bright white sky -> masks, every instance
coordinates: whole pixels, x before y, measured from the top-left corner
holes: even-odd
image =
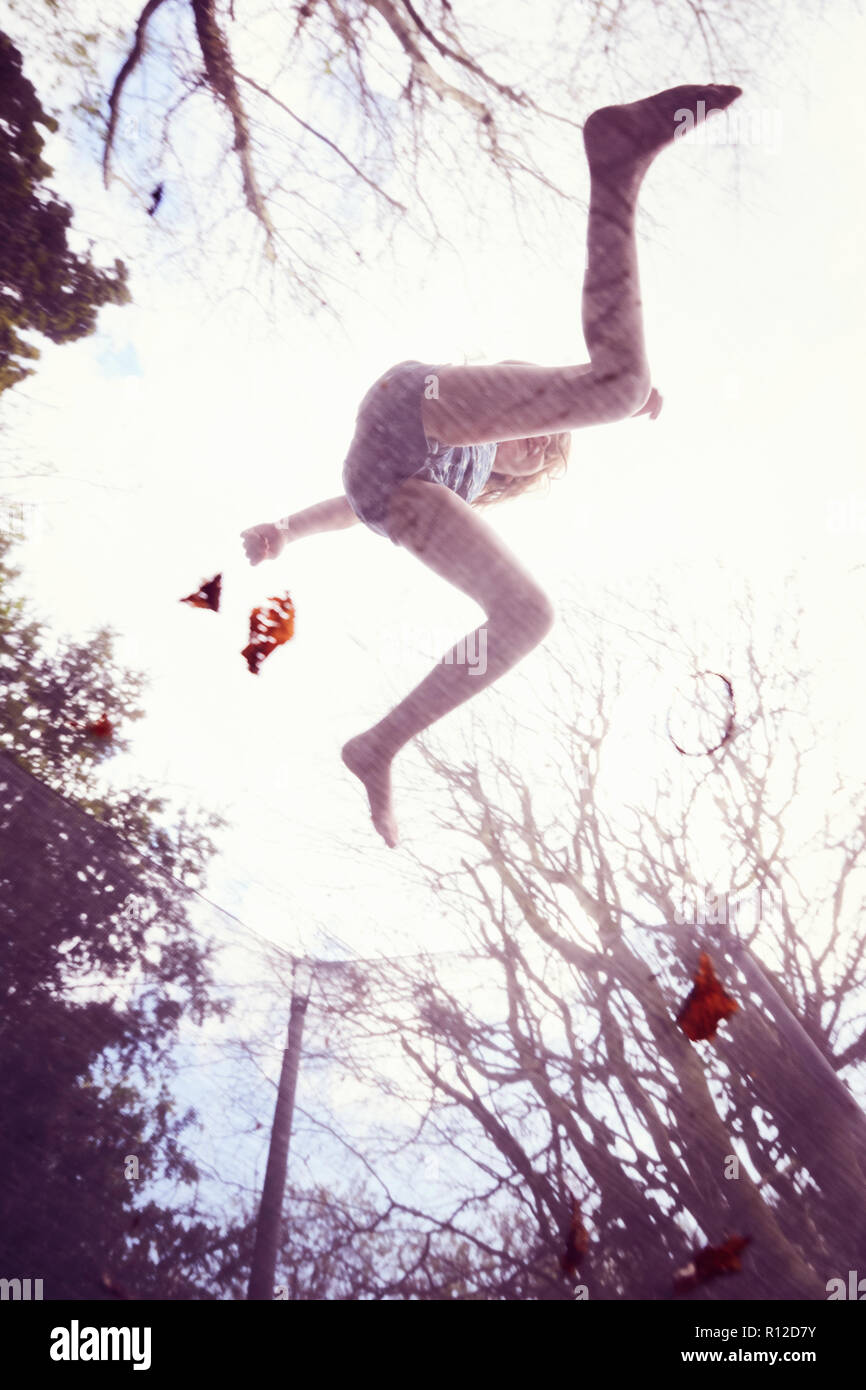
[[[278,326],[267,325],[252,298],[209,299],[188,282],[178,288],[156,232],[119,184],[104,195],[97,172],[56,139],[48,147],[57,185],[78,210],[76,225],[131,264],[134,306],[103,310],[95,337],[45,352],[18,429],[29,450],[53,463],[57,476],[27,485],[40,507],[40,532],[21,551],[27,591],[56,628],[80,636],[105,623],[119,630],[119,657],[151,675],[146,719],[132,728],[130,757],[111,764],[111,777],[141,776],[158,791],[224,811],[232,825],[211,875],[208,894],[287,949],[339,954],[325,932],[362,954],[452,945],[449,926],[407,882],[400,852],[387,850],[370,826],[363,796],[338,759],[341,743],[376,719],[428,669],[430,660],[479,621],[475,606],[365,527],[303,541],[272,566],[246,567],[237,532],[336,494],[358,402],[372,380],[394,361],[522,358],[551,364],[586,360],[578,316],[585,233],[581,216],[530,257],[506,219],[493,223],[483,244],[465,241],[453,222],[454,252],[374,266],[341,309],[341,325],[288,314]],[[858,675],[865,578],[866,499],[860,405],[865,302],[861,244],[866,212],[862,165],[866,118],[860,98],[864,21],[840,14],[822,23],[801,21],[785,60],[749,81],[735,113],[766,136],[725,145],[688,140],[663,153],[645,184],[642,265],[647,332],[655,383],[666,399],[662,417],[576,433],[569,475],[544,499],[513,504],[487,514],[555,598],[573,584],[592,608],[607,584],[639,586],[647,574],[670,576],[672,604],[687,635],[723,628],[727,589],[709,559],[771,594],[797,568],[809,612],[803,644],[829,670]],[[433,828],[420,759],[409,750],[396,764],[397,807],[403,839],[446,868],[466,848]],[[297,637],[251,677],[240,657],[251,605],[288,588],[297,607]],[[220,569],[224,576],[224,610],[217,616],[176,602]],[[828,684],[826,719],[844,721],[859,705],[858,686],[850,680]],[[572,165],[560,169],[572,192],[587,192],[581,147],[575,139]],[[475,707],[495,725],[500,696],[494,688]],[[573,116],[622,95],[599,86]],[[648,63],[638,96],[670,82]],[[461,711],[439,730],[459,743],[467,727]],[[685,67],[680,81],[705,76]]]

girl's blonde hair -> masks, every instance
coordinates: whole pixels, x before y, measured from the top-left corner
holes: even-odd
[[[532,492],[548,490],[550,481],[563,476],[566,471],[571,447],[571,432],[564,432],[553,435],[545,451],[543,467],[536,473],[520,476],[497,473],[494,468],[483,490],[473,502],[474,506],[485,506]]]

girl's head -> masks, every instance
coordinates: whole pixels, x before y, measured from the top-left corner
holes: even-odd
[[[493,470],[483,490],[475,500],[475,505],[486,505],[530,492],[536,492],[549,485],[549,480],[562,476],[566,470],[571,444],[570,431],[551,435],[505,441],[497,446]]]

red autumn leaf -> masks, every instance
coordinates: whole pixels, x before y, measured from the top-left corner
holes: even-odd
[[[222,577],[221,572],[208,582],[203,581],[199,590],[179,601],[193,606],[218,611],[220,602]]]
[[[108,1293],[117,1298],[127,1300],[131,1298],[131,1294],[126,1289],[123,1285],[115,1282],[112,1275],[107,1271],[102,1273],[100,1282],[102,1286]]]
[[[578,1202],[574,1199],[565,1249],[560,1259],[560,1266],[563,1273],[568,1276],[574,1276],[582,1259],[588,1251],[589,1245],[589,1236],[583,1224],[581,1210]]]
[[[700,956],[693,988],[677,1016],[676,1021],[691,1041],[706,1040],[714,1037],[719,1023],[740,1008],[739,1004],[725,992],[715,974],[709,955],[703,951]]]
[[[267,601],[272,605],[269,609],[262,606],[253,609],[250,618],[250,641],[241,654],[246,660],[251,674],[257,674],[262,662],[280,645],[291,639],[294,633],[295,610],[291,599],[287,593],[283,598],[272,597]]]
[[[674,1292],[678,1294],[690,1291],[699,1285],[723,1274],[731,1274],[739,1271],[743,1268],[740,1257],[752,1237],[731,1236],[719,1247],[707,1246],[695,1251],[692,1262],[674,1274]]]
[[[84,726],[84,732],[93,737],[107,740],[112,737],[114,729],[112,722],[108,718],[107,713],[103,713],[99,718],[89,723]]]

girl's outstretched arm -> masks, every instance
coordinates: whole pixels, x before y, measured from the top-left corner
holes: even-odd
[[[255,565],[268,558],[277,558],[287,541],[293,541],[307,535],[346,528],[357,523],[358,519],[344,495],[321,502],[294,514],[288,516],[275,523],[262,523],[241,533],[245,551],[251,564]]]

